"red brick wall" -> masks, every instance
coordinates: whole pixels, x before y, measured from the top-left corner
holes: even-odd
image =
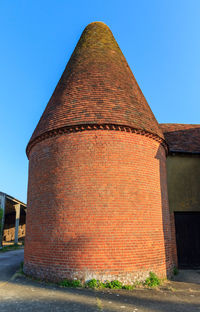
[[[65,134],[47,139],[35,145],[30,152],[28,197],[27,222],[27,234],[25,246],[25,260],[24,269],[27,274],[53,280],[58,280],[66,277],[70,278],[111,280],[117,279],[127,283],[135,280],[144,279],[151,270],[161,276],[166,276],[166,270],[168,275],[173,267],[171,249],[171,231],[168,204],[166,178],[166,161],[165,150],[159,143],[152,139],[138,134],[116,131],[99,130]]]
[[[175,224],[174,212],[171,212],[170,215],[171,223],[172,239],[172,252],[173,262],[176,267],[178,267],[177,249],[176,241],[176,237]]]

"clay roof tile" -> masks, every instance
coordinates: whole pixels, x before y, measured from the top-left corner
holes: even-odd
[[[192,153],[196,153],[194,154],[200,153],[200,124],[177,124],[167,123],[165,124],[160,124],[161,130],[162,128],[167,143],[169,147],[170,152]]]
[[[164,138],[163,134],[140,88],[127,63],[125,58],[108,26],[101,22],[95,22],[88,25],[83,32],[77,45],[64,71],[52,96],[49,101],[29,142],[29,144],[42,134],[48,131],[68,126],[87,124],[115,124],[127,126],[147,131],[160,137]]]

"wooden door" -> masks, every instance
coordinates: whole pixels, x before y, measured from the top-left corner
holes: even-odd
[[[200,212],[175,212],[175,218],[176,238],[177,248],[178,260],[179,268],[200,268]]]

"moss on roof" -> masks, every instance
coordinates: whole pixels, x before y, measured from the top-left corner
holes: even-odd
[[[104,123],[123,125],[147,131],[160,137],[164,138],[163,134],[140,88],[127,63],[125,58],[108,26],[101,22],[95,22],[88,25],[83,32],[77,45],[49,102],[32,136],[30,142],[45,132],[62,127],[67,126],[86,124],[100,124]]]

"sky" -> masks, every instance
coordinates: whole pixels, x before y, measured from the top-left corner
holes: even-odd
[[[83,30],[91,21],[102,21],[110,27],[136,78],[155,116],[160,123],[200,123],[200,17],[200,0],[94,0],[0,0],[0,190],[24,202],[27,202],[28,160],[25,153],[26,146],[50,98]]]

